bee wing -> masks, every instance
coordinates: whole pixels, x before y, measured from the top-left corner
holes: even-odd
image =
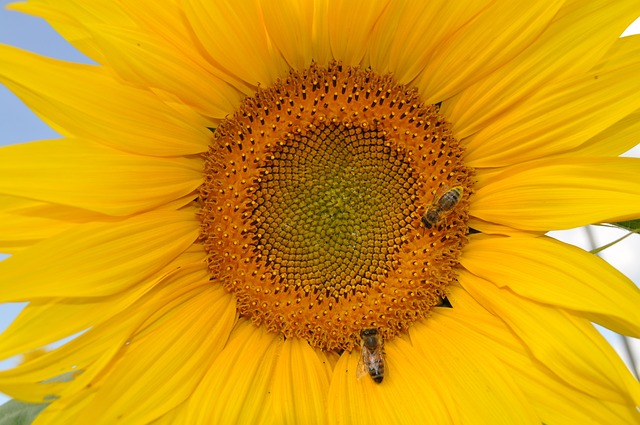
[[[369,374],[368,368],[367,365],[369,362],[369,351],[363,348],[361,356],[360,356],[356,370],[356,376],[358,380],[363,379],[361,378]]]

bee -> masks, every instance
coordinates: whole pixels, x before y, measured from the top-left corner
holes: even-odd
[[[362,348],[361,357],[358,363],[357,370],[357,378],[360,379],[368,373],[375,383],[381,383],[384,377],[385,367],[383,340],[377,328],[365,328],[360,333],[362,341]]]
[[[429,229],[436,225],[453,210],[462,198],[463,190],[463,186],[456,186],[442,194],[442,196],[434,200],[432,204],[428,206],[426,211],[422,218],[422,222],[425,227]]]

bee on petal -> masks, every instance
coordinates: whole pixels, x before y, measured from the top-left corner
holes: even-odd
[[[381,383],[384,377],[385,371],[385,365],[383,339],[379,332],[376,328],[365,328],[360,333],[362,341],[362,349],[360,358],[357,369],[357,378],[360,379],[368,373],[375,383]]]

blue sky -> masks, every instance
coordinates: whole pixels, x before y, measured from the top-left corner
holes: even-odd
[[[0,43],[8,44],[52,57],[77,62],[91,62],[62,39],[47,23],[40,19],[5,10],[4,6],[10,2],[0,0]],[[59,136],[39,119],[8,90],[4,86],[0,86],[0,146],[10,144],[57,137]],[[634,235],[615,247],[605,251],[603,257],[636,282],[640,283],[640,264],[637,260],[637,256],[640,251],[640,236]],[[566,232],[554,232],[553,236],[570,243],[589,249],[590,243],[583,228]],[[0,331],[5,329],[20,309],[20,305],[10,304],[0,305]],[[602,245],[616,239],[622,232],[596,228],[595,233],[596,245]],[[620,340],[616,335],[606,334],[616,349],[620,349]],[[8,367],[14,362],[0,362],[0,369]],[[632,31],[636,33],[640,32],[640,21],[636,21],[636,25]],[[636,348],[636,352],[640,352],[640,345],[637,340],[632,342]],[[0,394],[0,405],[6,398]],[[636,150],[632,156],[640,156],[640,152]]]

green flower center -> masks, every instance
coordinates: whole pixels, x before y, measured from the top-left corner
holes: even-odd
[[[386,271],[392,269],[393,255],[398,252],[414,220],[418,217],[416,202],[418,195],[415,178],[402,150],[391,146],[384,134],[373,129],[340,125],[321,125],[308,131],[293,135],[275,148],[261,170],[259,188],[254,194],[252,217],[256,227],[257,243],[255,247],[256,258],[269,264],[286,285],[293,283],[302,287],[303,291],[326,294],[335,293],[345,296],[381,280]]]

